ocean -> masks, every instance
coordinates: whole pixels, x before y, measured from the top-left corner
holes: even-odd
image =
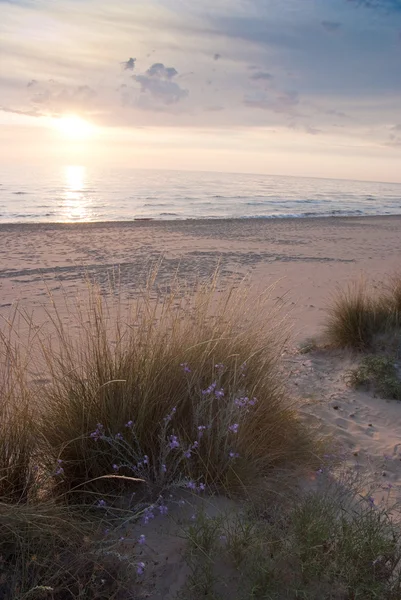
[[[122,169],[94,169],[81,166],[66,166],[54,168],[0,168],[0,223],[60,222],[109,221],[126,221],[139,219],[252,218],[351,216],[401,214],[401,184],[250,174]]]

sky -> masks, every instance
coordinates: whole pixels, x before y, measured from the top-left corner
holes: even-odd
[[[75,164],[128,167],[249,172],[401,182],[401,0],[192,0],[0,0],[0,164]]]

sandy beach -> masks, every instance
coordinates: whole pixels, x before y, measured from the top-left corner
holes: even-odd
[[[326,304],[336,287],[361,276],[378,281],[398,268],[401,249],[401,216],[387,217],[294,219],[202,220],[158,222],[154,221],[120,222],[115,223],[0,225],[0,311],[7,312],[17,300],[23,308],[40,310],[50,291],[56,298],[61,289],[74,292],[84,284],[84,273],[106,285],[111,273],[118,267],[123,293],[129,296],[144,282],[150,267],[163,258],[159,276],[159,283],[167,282],[174,271],[188,281],[211,274],[220,261],[222,277],[237,277],[248,274],[255,289],[275,284],[275,297],[283,297],[291,309],[296,339],[317,335]]]
[[[124,223],[1,225],[0,230],[0,314],[6,318],[17,304],[33,314],[39,324],[45,317],[44,309],[52,296],[62,313],[65,294],[74,296],[85,290],[87,276],[96,279],[106,294],[117,268],[123,298],[134,298],[139,288],[144,285],[150,268],[161,261],[156,282],[163,288],[175,273],[184,280],[191,282],[211,275],[219,264],[222,286],[249,275],[249,285],[256,291],[274,284],[273,300],[282,300],[285,310],[289,310],[293,335],[283,354],[280,368],[290,397],[298,408],[302,420],[329,441],[327,446],[342,470],[352,474],[364,496],[370,495],[380,508],[401,501],[401,402],[375,397],[373,390],[349,388],[345,376],[348,370],[359,365],[360,357],[347,351],[315,347],[304,353],[302,346],[304,340],[321,335],[326,306],[336,288],[363,276],[376,284],[397,271],[401,251],[401,217],[290,219],[280,220],[206,220],[160,222],[144,221]],[[146,533],[150,544],[154,543],[161,554],[169,557],[169,565],[154,567],[150,577],[154,598],[171,598],[187,576],[187,568],[182,560],[183,542],[157,521]],[[309,474],[306,486],[325,486],[325,467],[322,463],[322,468]],[[35,384],[42,385],[50,382],[37,372]],[[138,526],[129,534],[134,538],[139,536]]]

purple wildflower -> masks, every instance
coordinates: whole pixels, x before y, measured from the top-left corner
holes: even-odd
[[[104,428],[102,424],[100,423],[98,423],[95,431],[90,434],[90,437],[95,440],[93,441],[98,441],[103,435],[104,437]]]
[[[222,388],[218,390],[216,389],[214,393],[216,398],[220,398],[224,397],[224,389]]]
[[[206,487],[204,483],[200,483],[198,488],[199,492],[201,492],[205,491]]]
[[[196,485],[193,481],[189,481],[187,485],[187,488],[195,491],[196,489]]]
[[[197,449],[199,445],[198,441],[195,441],[192,446],[192,449]]]
[[[159,511],[161,515],[165,516],[168,512],[168,507],[165,505],[163,504],[159,506]]]
[[[188,459],[192,458],[191,457],[191,446],[189,449],[184,452],[184,457]]]
[[[178,439],[177,436],[173,435],[172,434],[169,438],[170,442],[169,441],[169,445],[171,449],[175,449],[180,447],[180,444]]]
[[[202,437],[204,432],[207,428],[207,426],[200,425],[202,426],[198,426],[198,438],[200,438]]]
[[[185,373],[191,373],[191,370],[188,364],[189,363],[181,363],[181,365],[180,365]]]
[[[141,576],[142,575],[144,574],[145,567],[145,563],[143,562],[139,562],[137,565],[137,574]]]
[[[229,456],[232,460],[233,459],[239,458],[239,454],[235,452],[231,451],[229,452]]]
[[[63,467],[60,466],[56,469],[55,474],[56,475],[61,475],[65,472],[64,471]]]
[[[181,507],[185,505],[185,500],[182,499],[178,501],[178,505]]]
[[[98,501],[97,506],[101,508],[102,508],[106,507],[106,503],[105,500],[102,499]]]
[[[143,534],[139,536],[138,542],[141,546],[142,545],[146,543],[146,538],[144,534]]]
[[[209,387],[204,390],[202,390],[202,394],[205,395],[207,395],[212,393],[215,391],[217,384],[216,382],[213,382]]]
[[[149,459],[147,455],[145,455],[143,460],[143,464],[145,465],[149,465]]]
[[[219,370],[220,371],[224,370],[224,368],[225,368],[223,364],[219,363],[215,365],[215,369]]]
[[[174,407],[171,412],[171,413],[167,415],[164,419],[164,420],[166,424],[170,422],[172,419],[177,410],[176,407]]]
[[[162,464],[161,467],[162,472],[165,473],[166,473],[167,469],[166,465],[164,464]]]
[[[323,469],[321,468],[317,470],[316,473],[319,474],[323,474]]]
[[[115,439],[119,440],[123,440],[124,439],[122,434],[120,433],[118,433],[115,435]]]
[[[143,524],[146,525],[149,523],[149,520],[154,519],[153,506],[150,506],[145,509],[143,516]]]
[[[125,539],[124,535],[123,537],[122,535],[119,539],[120,542],[123,542]]]
[[[133,421],[131,420],[129,420],[125,425],[126,428],[132,428],[133,426]]]
[[[253,406],[256,404],[257,400],[256,398],[249,399],[249,398],[245,396],[245,397],[236,398],[234,402],[237,407],[242,408],[250,408],[248,407]]]
[[[375,501],[373,497],[371,495],[370,497],[369,495],[368,500],[372,507],[373,506],[375,505]]]
[[[234,424],[228,427],[229,431],[235,434],[239,433],[238,432],[239,424],[237,423]]]
[[[113,464],[112,466],[113,470],[117,472],[119,470],[119,466],[117,464]]]

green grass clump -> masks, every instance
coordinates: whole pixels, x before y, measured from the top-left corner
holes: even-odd
[[[314,492],[300,498],[286,510],[280,509],[262,517],[241,515],[220,516],[207,519],[204,514],[199,514],[195,525],[188,528],[188,561],[195,574],[190,597],[197,598],[206,597],[217,598],[288,600],[352,600],[359,598],[366,600],[395,600],[401,597],[400,563],[401,559],[401,531],[385,511],[374,507],[371,501],[355,496],[348,500],[335,493]]]
[[[80,491],[91,488],[102,489],[109,474],[140,478],[159,488],[187,478],[227,488],[239,488],[265,476],[275,467],[305,466],[315,461],[316,445],[307,429],[299,422],[288,398],[277,368],[284,340],[282,319],[266,296],[250,299],[245,285],[218,292],[218,280],[214,279],[194,289],[186,290],[173,283],[167,295],[158,296],[152,288],[146,289],[124,316],[120,308],[111,306],[92,289],[89,307],[79,312],[81,338],[74,339],[56,316],[57,343],[55,348],[44,347],[52,383],[44,389],[42,399],[46,407],[42,422],[42,434],[47,443],[49,467],[61,459],[64,471],[60,484],[67,491]],[[112,480],[114,490],[119,480]]]
[[[372,385],[376,393],[380,396],[389,399],[401,400],[401,381],[398,375],[397,370],[394,364],[394,358],[382,355],[365,356],[358,367],[350,371],[346,377],[350,385],[357,388],[363,385]]]

